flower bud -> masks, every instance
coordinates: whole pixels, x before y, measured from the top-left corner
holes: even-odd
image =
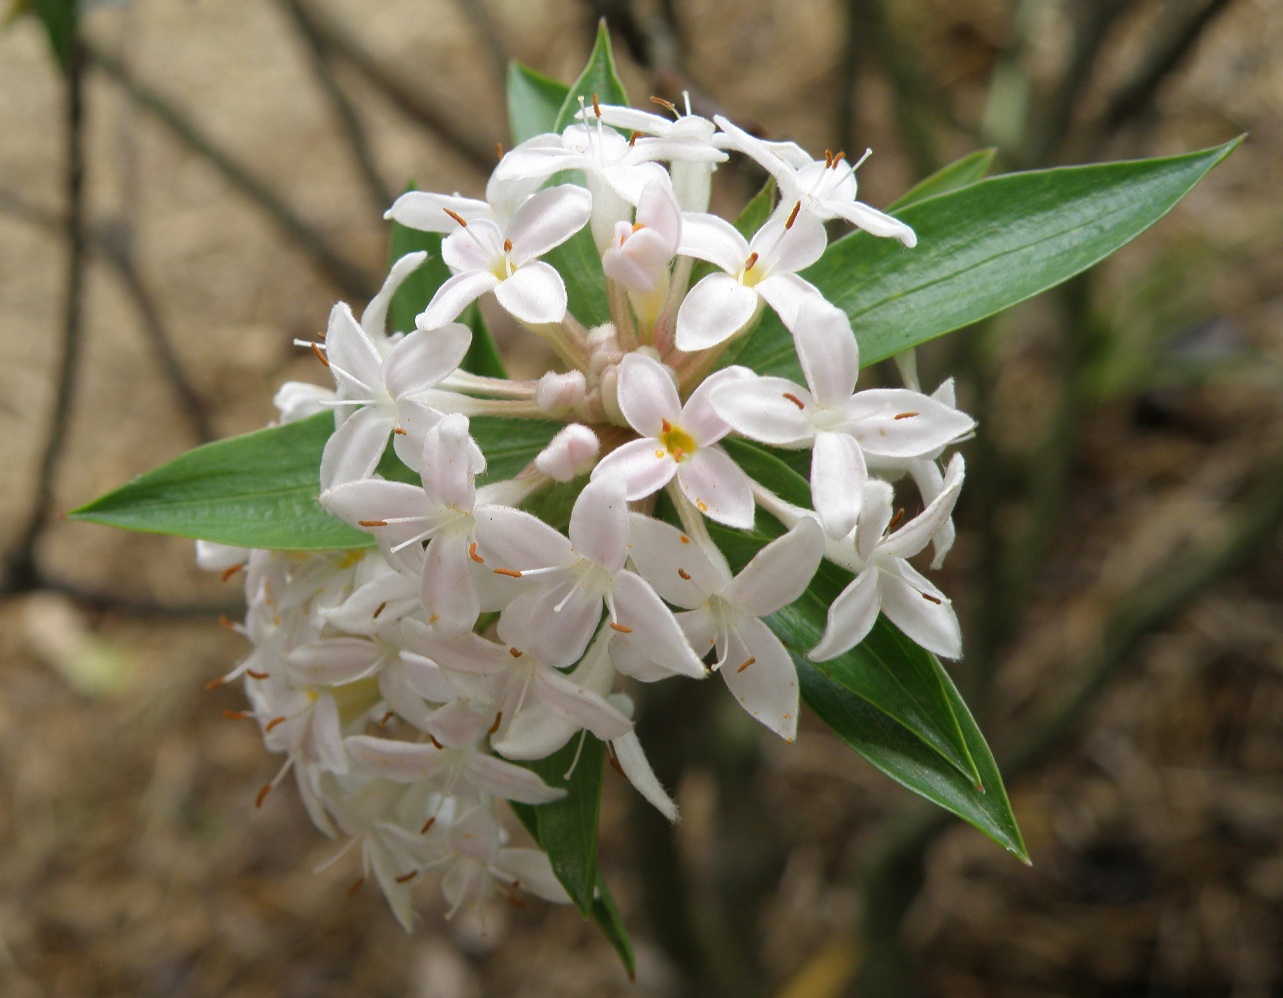
[[[580,371],[575,370],[564,373],[549,371],[540,378],[536,388],[535,401],[540,410],[549,414],[556,414],[566,412],[583,401],[587,393],[587,385],[585,375]]]
[[[535,460],[536,468],[558,482],[567,482],[590,471],[596,462],[600,448],[599,442],[594,432],[589,428],[580,424],[570,424],[559,431]]]

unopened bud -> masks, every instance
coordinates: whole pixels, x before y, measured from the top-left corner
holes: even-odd
[[[576,370],[565,373],[547,372],[541,377],[536,387],[535,400],[540,410],[549,414],[555,414],[567,411],[583,401],[587,393],[587,383],[584,375],[581,371]]]
[[[570,424],[559,431],[535,460],[536,468],[558,482],[568,482],[590,471],[595,464],[600,450],[599,442],[594,432],[589,428],[580,424]]]

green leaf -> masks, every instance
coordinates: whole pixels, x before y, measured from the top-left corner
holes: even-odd
[[[777,195],[776,183],[773,177],[769,177],[764,185],[739,214],[732,225],[748,241],[769,218],[776,205]]]
[[[603,18],[599,23],[595,42],[585,69],[566,94],[556,118],[553,130],[559,133],[572,123],[580,108],[580,99],[590,107],[595,97],[602,104],[628,106],[628,98],[617,73],[606,23]]]
[[[68,514],[70,518],[137,530],[203,539],[238,546],[284,550],[335,549],[369,546],[372,538],[330,515],[317,502],[320,454],[333,428],[333,415],[326,412],[308,419],[203,445]]]
[[[595,736],[585,732],[581,749],[579,737],[572,738],[561,750],[545,758],[520,763],[540,776],[549,787],[567,789],[567,797],[541,805],[512,804],[513,808],[529,828],[528,815],[533,817],[536,839],[548,855],[554,872],[576,905],[586,917],[592,913],[594,890],[597,883],[597,836],[605,747]]]
[[[590,229],[586,226],[565,242],[545,254],[543,259],[554,267],[563,277],[567,291],[569,313],[589,329],[608,321],[610,317],[602,265]]]
[[[1218,147],[1181,156],[1010,174],[992,178],[911,205],[897,216],[914,228],[920,240],[915,250],[857,231],[832,244],[820,261],[802,274],[850,316],[865,366],[935,337],[976,322],[1062,282],[1106,258],[1157,221],[1238,145],[1238,139]],[[791,338],[774,313],[768,312],[738,358],[759,373],[801,379]]]
[[[70,518],[136,530],[204,539],[237,546],[283,550],[325,550],[371,546],[373,538],[329,515],[317,502],[321,453],[333,429],[333,415],[324,412],[304,420],[203,445],[68,514]],[[489,460],[478,484],[512,478],[528,465],[558,430],[557,423],[496,417],[473,417],[470,431]],[[414,474],[397,463],[395,479],[416,481]]]
[[[77,0],[31,0],[29,8],[44,25],[56,59],[61,69],[65,74],[68,70],[77,30]],[[15,6],[15,11],[22,9],[20,0]]]
[[[942,686],[931,656],[907,638],[881,616],[870,633],[859,645],[833,660],[815,664],[817,669],[909,730],[969,780],[981,779],[956,715]],[[851,579],[850,574],[824,561],[802,597],[766,619],[766,623],[787,647],[800,654],[818,644],[825,629],[828,608]],[[729,438],[722,442],[741,467],[755,480],[769,482],[781,497],[794,504],[810,507],[808,483],[773,455],[754,444]],[[733,563],[744,563],[754,552],[783,531],[770,517],[762,516],[753,532],[714,530],[714,536]]]
[[[951,767],[906,729],[823,673],[818,667],[795,654],[803,698],[810,708],[852,749],[898,783],[966,821],[1027,864],[1029,858],[994,760],[970,713],[947,676],[936,662],[942,684],[960,721],[972,755],[976,761],[983,791]]]
[[[514,143],[518,144],[537,135],[554,131],[558,114],[570,90],[567,86],[518,63],[512,63],[509,68],[507,78],[507,105],[510,132]]]
[[[597,884],[597,896],[594,898],[592,916],[618,954],[630,980],[636,981],[636,967],[634,954],[622,917],[606,882],[599,872]]]
[[[992,167],[997,151],[993,147],[972,152],[945,166],[921,181],[898,199],[886,211],[893,212],[928,198],[968,186],[984,178]]]

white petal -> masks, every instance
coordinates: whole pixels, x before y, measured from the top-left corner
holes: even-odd
[[[365,736],[352,736],[344,740],[344,747],[354,762],[368,773],[399,782],[410,783],[430,779],[440,771],[447,757],[443,751],[430,744],[416,744],[384,738]]]
[[[679,818],[678,807],[662,787],[650,766],[635,732],[631,731],[613,741],[612,748],[620,767],[635,789],[671,822],[675,823]]]
[[[592,211],[592,197],[585,188],[572,184],[566,184],[537,192],[516,211],[505,233],[512,243],[511,257],[514,263],[519,267],[566,241],[586,224]]]
[[[679,255],[690,256],[710,262],[725,272],[732,274],[737,273],[744,264],[751,251],[746,240],[730,223],[718,216],[704,213],[688,213],[683,216],[680,240],[677,251]]]
[[[590,731],[602,740],[611,740],[633,729],[632,722],[599,695],[573,682],[555,670],[542,667],[531,682],[531,693],[565,719]]]
[[[549,787],[535,772],[477,751],[470,756],[467,766],[469,776],[474,786],[486,793],[507,800],[530,804],[542,804],[566,797],[566,789]]]
[[[618,396],[620,409],[633,429],[644,436],[658,438],[663,431],[662,423],[679,424],[682,408],[671,373],[667,367],[645,354],[631,353],[622,358],[618,370]]]
[[[946,658],[957,659],[962,658],[962,641],[959,623],[948,598],[936,587],[906,562],[898,561],[895,565],[896,571],[883,571],[881,582],[883,613],[911,639],[924,648]]]
[[[388,311],[392,297],[403,282],[412,272],[420,267],[428,256],[427,251],[419,251],[404,255],[394,262],[385,281],[377,295],[369,303],[361,316],[361,326],[371,334],[375,336],[385,334]]]
[[[488,270],[475,269],[454,275],[441,284],[426,308],[416,319],[416,326],[421,329],[435,329],[455,320],[466,307],[486,292],[492,290],[498,283],[498,278]]]
[[[448,323],[432,331],[416,330],[396,343],[385,358],[381,370],[381,379],[387,386],[389,394],[398,399],[433,388],[458,368],[469,348],[472,334],[468,327],[459,323]]]
[[[376,642],[355,638],[332,638],[300,646],[292,650],[286,657],[290,673],[300,682],[306,685],[327,686],[338,685],[358,680],[372,673],[382,662],[384,651]]]
[[[490,206],[486,201],[419,191],[411,191],[401,195],[384,215],[385,219],[394,220],[405,226],[423,231],[442,233],[453,233],[459,225],[444,209],[448,208],[468,221],[480,218],[489,218],[492,214]]]
[[[571,543],[566,537],[530,513],[510,507],[498,506],[485,506],[477,511],[477,534],[488,568],[505,568],[519,571],[572,564],[576,559]]]
[[[693,541],[676,528],[655,518],[635,513],[630,516],[630,554],[638,571],[663,599],[676,606],[690,609],[700,606],[707,596],[720,592],[730,580],[720,572]]]
[[[480,615],[480,601],[472,584],[469,555],[470,535],[460,530],[449,530],[441,533],[431,541],[426,552],[422,578],[422,601],[431,623],[447,633],[469,633]]]
[[[731,427],[717,413],[711,404],[711,394],[724,385],[745,382],[755,377],[750,369],[740,366],[731,366],[718,371],[704,379],[689,397],[681,413],[680,425],[701,447],[715,443],[730,432]]]
[[[547,854],[535,848],[500,848],[494,866],[511,880],[514,887],[519,887],[553,903],[570,903],[571,899],[554,874]]]
[[[710,274],[698,282],[689,292],[679,308],[675,341],[678,349],[689,352],[713,347],[729,339],[751,322],[759,306],[759,291],[746,287],[728,274]]]
[[[612,475],[591,482],[583,489],[572,510],[568,533],[576,552],[602,566],[612,573],[622,568],[627,557],[628,526],[629,516],[622,480]]]
[[[905,246],[909,248],[915,247],[918,239],[910,226],[869,206],[857,201],[846,203],[826,202],[826,206],[832,209],[838,216],[875,236],[896,238]]]
[[[507,279],[498,283],[495,287],[496,298],[501,306],[516,319],[529,325],[538,325],[561,322],[565,317],[568,301],[565,285],[559,273],[550,265],[541,261],[532,261],[523,265]]]
[[[475,497],[473,461],[466,417],[452,412],[438,421],[426,435],[420,462],[420,471],[425,495],[433,502],[443,507],[451,507],[460,514],[471,511]]]
[[[852,648],[866,637],[876,621],[880,607],[879,571],[871,567],[860,574],[842,591],[829,608],[826,629],[819,644],[807,654],[812,660],[823,661],[835,658]]]
[[[760,295],[780,317],[786,326],[791,327],[797,323],[797,317],[801,308],[808,302],[818,305],[828,304],[818,289],[796,274],[777,272],[757,284],[757,291]]]
[[[759,377],[730,382],[711,394],[710,401],[717,414],[739,433],[764,443],[788,447],[803,447],[814,435],[811,417],[815,410],[814,401],[809,392],[792,382],[779,377]]]
[[[343,398],[365,398],[373,385],[377,383],[381,354],[367,332],[357,322],[347,303],[339,302],[331,310],[326,333],[326,356]]]
[[[763,547],[722,593],[722,598],[754,617],[762,617],[775,612],[800,597],[812,579],[823,555],[824,535],[814,520],[807,517],[802,519],[786,534]]]
[[[730,653],[725,663],[719,671],[732,693],[748,713],[787,741],[792,742],[796,736],[799,707],[799,687],[793,662],[781,642],[762,621],[754,617],[744,617],[737,623]]]
[[[640,439],[628,442],[602,458],[592,472],[591,479],[595,481],[607,476],[619,476],[624,482],[628,501],[636,501],[652,494],[667,484],[678,470],[677,462],[652,439]]]
[[[864,486],[867,480],[867,471],[863,454],[857,441],[847,434],[823,431],[816,434],[812,456],[811,480],[812,502],[826,533],[833,539],[842,539],[854,529],[860,514]]]
[[[854,391],[859,372],[858,346],[845,313],[833,306],[808,300],[800,306],[792,330],[799,360],[807,381],[818,404],[823,407],[845,403]]]
[[[729,526],[745,529],[752,527],[754,516],[754,505],[751,482],[746,473],[719,446],[699,447],[696,453],[677,465],[677,478],[683,492],[706,516]]]
[[[382,457],[395,423],[395,416],[377,406],[366,406],[353,413],[328,439],[322,454],[319,472],[319,482],[322,489],[327,490],[341,484],[367,479],[374,471]]]
[[[691,648],[672,614],[649,585],[638,575],[624,570],[615,578],[614,595],[619,624],[629,630],[616,633],[611,640],[612,657],[618,670],[646,682],[678,673],[701,679],[705,673],[702,662]],[[625,655],[622,660],[615,657],[616,644],[629,646],[643,661],[638,661],[632,656]]]
[[[750,253],[755,251],[762,254],[762,265],[768,266],[771,274],[795,273],[818,261],[827,247],[827,236],[823,223],[809,213],[799,212],[789,228],[784,227],[796,204],[782,202],[771,217],[754,236],[749,245]]]
[[[904,389],[871,389],[855,394],[843,408],[844,428],[859,440],[867,455],[892,458],[911,458],[931,455],[971,432],[975,426],[974,420],[964,413],[948,407],[925,395]]]
[[[956,453],[950,463],[940,492],[919,515],[887,538],[880,547],[880,553],[897,558],[907,558],[918,553],[948,524],[961,489],[964,467],[962,456]]]
[[[860,517],[856,532],[856,555],[862,562],[867,563],[885,542],[884,535],[893,516],[892,504],[894,497],[894,492],[890,484],[884,481],[871,479],[864,486]]]

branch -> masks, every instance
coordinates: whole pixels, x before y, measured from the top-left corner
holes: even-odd
[[[368,300],[378,287],[374,279],[359,266],[347,260],[331,246],[320,232],[296,213],[292,206],[221,148],[160,94],[134,79],[119,60],[87,42],[85,48],[89,61],[119,85],[135,103],[150,114],[184,144],[205,158],[233,186],[267,213],[293,242],[310,255],[317,264],[339,287],[344,294],[357,299]]]

